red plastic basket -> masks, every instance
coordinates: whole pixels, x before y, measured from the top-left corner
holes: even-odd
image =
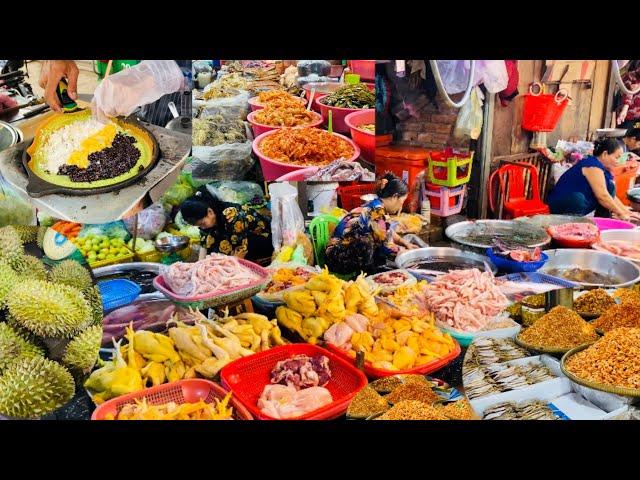
[[[352,398],[368,383],[365,374],[340,356],[320,347],[309,344],[302,343],[275,347],[259,353],[233,361],[221,370],[221,381],[224,386],[233,392],[240,402],[258,419],[273,420],[273,418],[263,414],[257,406],[258,400],[265,386],[270,384],[270,373],[278,361],[285,360],[295,355],[303,354],[311,356],[324,355],[328,357],[332,376],[329,382],[325,387],[329,390],[334,400],[331,404],[291,420],[325,420],[339,417],[345,413]]]
[[[555,94],[533,94],[533,87],[537,85],[541,89],[541,84],[535,83],[530,88],[529,93],[525,95],[523,113],[522,128],[529,131],[540,132],[552,132],[555,128],[564,110],[569,102],[567,94],[565,90],[560,90]]]
[[[229,392],[217,384],[208,380],[200,379],[186,379],[179,381],[156,386],[112,399],[98,406],[92,415],[91,420],[105,420],[108,414],[117,415],[123,406],[145,398],[149,404],[158,405],[174,402],[178,404],[193,403],[203,400],[207,403],[213,403],[215,399],[222,400]],[[237,420],[253,420],[252,416],[247,410],[233,395],[229,402],[233,409],[233,418]]]
[[[362,201],[360,197],[363,195],[375,193],[375,182],[369,182],[365,183],[347,186],[342,186],[338,188],[338,192],[341,202],[342,208],[345,210],[350,211],[362,205]]]
[[[364,367],[364,371],[369,378],[375,379],[394,375],[405,374],[429,374],[438,370],[449,364],[459,356],[461,352],[461,347],[457,341],[453,339],[455,346],[454,350],[446,356],[429,363],[411,369],[399,370],[391,370],[379,369],[372,366],[370,362],[365,362]],[[336,346],[328,343],[327,348],[338,355],[352,362],[356,361],[348,353]]]

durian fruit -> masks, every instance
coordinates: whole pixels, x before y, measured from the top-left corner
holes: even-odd
[[[9,366],[15,362],[23,358],[31,358],[37,356],[44,356],[44,350],[36,345],[29,342],[20,335],[10,326],[3,321],[0,325],[0,375]]]
[[[14,270],[19,276],[21,280],[26,279],[31,279],[46,280],[47,276],[47,270],[44,264],[36,257],[29,255],[24,255],[14,263]]]
[[[23,359],[9,366],[0,377],[0,415],[16,418],[37,418],[50,413],[66,404],[75,395],[75,385],[73,377],[65,367],[51,360],[41,357]]]
[[[4,305],[5,300],[8,293],[19,281],[18,276],[12,268],[8,264],[0,262],[0,307],[1,309]]]
[[[36,242],[39,248],[43,250],[45,233],[47,232],[48,228],[49,227],[43,226],[39,226],[38,229],[37,233]]]
[[[49,280],[53,283],[63,284],[71,286],[81,290],[91,287],[94,284],[92,278],[88,270],[77,262],[73,260],[64,260],[55,266],[49,273]]]
[[[34,242],[37,240],[38,231],[39,227],[37,226],[13,225],[14,230],[17,232],[20,237],[23,244]]]
[[[10,314],[20,326],[41,337],[60,338],[71,338],[91,322],[91,310],[87,301],[79,290],[69,286],[50,283],[46,281],[29,279],[20,283],[9,291],[6,302]]]
[[[20,236],[12,226],[7,226],[0,228],[0,262],[5,262],[13,267],[21,258],[24,254],[24,248]]]
[[[100,293],[98,286],[95,285],[82,291],[85,298],[89,303],[91,310],[92,314],[92,318],[91,325],[102,325],[103,318],[104,316],[102,299]]]
[[[101,344],[103,331],[101,326],[93,326],[84,331],[70,341],[66,348],[62,361],[66,366],[73,370],[81,372],[89,372],[95,365],[99,355],[99,351]]]

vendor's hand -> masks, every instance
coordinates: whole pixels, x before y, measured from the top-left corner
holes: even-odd
[[[632,219],[636,220],[640,220],[640,212],[637,212],[633,211],[629,214]]]
[[[617,125],[619,125],[623,123],[625,121],[627,114],[629,106],[628,105],[624,105],[621,110],[617,118]]]
[[[94,114],[98,119],[103,120],[107,117],[127,116],[134,112],[138,107],[154,102],[164,95],[180,90],[184,83],[182,72],[175,61],[169,60],[154,60],[152,61],[144,61],[133,67],[109,76],[102,81],[95,90],[91,108]]]
[[[51,109],[57,112],[62,112],[62,107],[57,96],[57,90],[60,80],[66,78],[68,84],[67,93],[71,99],[77,100],[77,82],[79,71],[75,62],[71,60],[46,60],[43,64],[40,75],[39,84],[45,91],[44,99]]]

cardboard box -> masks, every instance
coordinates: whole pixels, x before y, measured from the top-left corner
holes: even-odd
[[[555,82],[559,82],[561,77],[567,66],[569,67],[567,72],[562,79],[562,83],[570,83],[576,81],[583,81],[592,80],[596,62],[595,60],[546,60],[546,69],[542,81],[548,83]]]

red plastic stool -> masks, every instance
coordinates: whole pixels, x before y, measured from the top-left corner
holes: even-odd
[[[539,214],[546,214],[550,213],[549,207],[541,200],[539,191],[538,178],[538,171],[535,166],[525,163],[504,165],[490,175],[489,182],[489,193],[490,207],[493,213],[496,213],[494,198],[493,181],[497,175],[499,179],[500,191],[502,202],[507,218],[514,218]],[[532,193],[531,198],[527,198],[527,194],[525,182],[527,172],[529,172]]]

